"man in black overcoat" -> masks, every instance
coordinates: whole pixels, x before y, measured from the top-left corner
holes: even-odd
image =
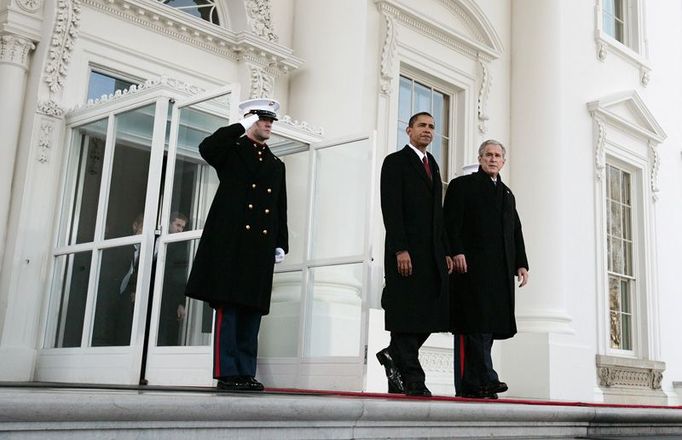
[[[199,148],[201,156],[216,170],[220,183],[208,214],[186,289],[186,296],[208,302],[216,311],[214,338],[214,378],[218,379],[218,389],[260,391],[264,386],[255,379],[257,356],[257,339],[262,315],[269,314],[274,264],[282,260],[288,251],[287,207],[284,163],[273,154],[265,143],[270,138],[272,125],[279,107],[278,102],[268,99],[256,99],[242,102],[239,107],[244,117],[240,122],[221,128],[201,142]]]
[[[516,209],[515,198],[511,191],[502,181],[499,173],[505,162],[506,149],[499,141],[487,140],[479,148],[479,172],[453,179],[448,186],[444,203],[445,222],[454,264],[454,273],[450,282],[452,328],[455,335],[455,385],[458,396],[478,398],[497,398],[497,394],[508,389],[506,384],[500,380],[492,365],[491,350],[494,339],[507,339],[515,335],[517,331],[514,310],[514,275],[518,277],[521,288],[528,282],[528,265],[520,220]]]
[[[423,396],[432,395],[425,385],[425,374],[418,360],[418,350],[432,332],[449,331],[448,311],[449,307],[448,274],[452,269],[452,262],[447,251],[447,241],[443,225],[441,176],[436,161],[426,149],[432,140],[435,127],[433,116],[425,112],[411,116],[406,130],[410,141],[403,149],[387,156],[383,163],[381,174],[381,205],[386,232],[385,247],[385,286],[381,300],[385,313],[385,329],[391,332],[391,341],[388,347],[377,354],[378,361],[385,367],[388,381],[389,392]]]

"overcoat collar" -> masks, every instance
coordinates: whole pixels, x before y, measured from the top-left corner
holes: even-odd
[[[242,136],[238,142],[237,152],[240,158],[251,175],[257,178],[269,172],[275,164],[275,156],[266,145],[263,151],[263,162],[259,164],[254,155],[254,147],[252,142],[247,136]]]
[[[433,186],[433,180],[429,178],[427,174],[423,164],[415,152],[411,149],[409,145],[405,145],[401,152],[403,154],[407,157],[408,162],[416,169],[416,171],[426,183],[431,190]],[[432,167],[432,175],[435,179],[437,166],[432,166],[435,162],[432,155],[427,152],[426,153],[429,163]]]

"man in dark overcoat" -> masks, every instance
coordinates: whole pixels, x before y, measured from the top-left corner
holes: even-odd
[[[447,242],[443,224],[441,176],[435,158],[425,150],[432,140],[435,127],[433,116],[425,112],[411,116],[406,130],[410,141],[403,149],[387,156],[384,161],[381,172],[381,205],[386,232],[385,245],[385,286],[381,300],[385,313],[385,329],[391,332],[390,346],[376,354],[378,359],[386,369],[388,380],[389,392],[425,396],[432,395],[425,385],[425,374],[418,360],[418,351],[431,332],[441,332],[449,330],[448,309],[448,274],[452,268],[452,262],[446,250]]]
[[[186,296],[208,302],[216,311],[214,335],[214,378],[218,379],[218,389],[260,391],[264,386],[255,379],[257,356],[257,339],[262,315],[269,314],[274,264],[282,260],[288,251],[287,207],[284,163],[273,154],[265,143],[270,138],[272,125],[279,107],[278,102],[268,99],[255,99],[240,103],[240,112],[246,116],[240,122],[221,128],[201,142],[199,148],[201,156],[216,170],[220,183],[208,214],[186,289]]]
[[[479,148],[479,170],[475,173],[453,179],[448,186],[444,203],[445,223],[454,265],[454,273],[450,282],[452,328],[455,335],[455,385],[458,396],[480,398],[497,398],[497,393],[506,391],[509,387],[501,381],[493,368],[491,354],[493,340],[511,338],[517,331],[514,310],[514,275],[518,277],[522,288],[528,281],[528,265],[520,220],[516,209],[515,198],[511,191],[502,181],[499,173],[505,162],[506,149],[499,141],[487,140]]]

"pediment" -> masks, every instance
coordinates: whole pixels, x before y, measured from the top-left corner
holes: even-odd
[[[588,103],[588,109],[594,115],[600,115],[610,122],[610,123],[655,141],[658,143],[662,142],[667,136],[660,125],[657,121],[636,90],[632,90],[604,97],[598,100]]]
[[[406,0],[374,0],[380,10],[406,25],[445,44],[453,46],[473,57],[481,57],[488,60],[496,59],[500,56],[504,49],[500,39],[491,23],[477,4],[470,0],[424,0],[418,3]]]

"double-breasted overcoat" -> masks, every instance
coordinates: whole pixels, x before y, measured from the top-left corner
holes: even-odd
[[[453,273],[450,284],[452,328],[455,333],[467,334],[478,333],[491,333],[495,339],[505,339],[513,336],[517,331],[514,310],[514,277],[521,266],[528,269],[528,265],[521,225],[516,208],[515,198],[512,192],[502,181],[498,174],[496,185],[489,176],[479,168],[478,172],[453,179],[447,189],[444,204],[444,216],[452,256],[464,253],[467,264],[467,272],[463,274]]]
[[[185,292],[187,296],[208,302],[213,307],[224,305],[242,306],[265,314],[269,313],[273,275],[275,250],[278,246],[288,253],[287,205],[284,163],[266,147],[258,148],[247,136],[242,136],[245,131],[241,124],[237,123],[219,129],[202,141],[199,147],[201,156],[216,170],[220,182],[205,223]]]
[[[429,178],[417,154],[408,146],[385,157],[381,172],[381,206],[386,233],[385,244],[385,285],[381,302],[385,312],[385,330],[403,333],[428,333],[448,330],[448,275],[445,257],[447,243],[443,223],[441,178],[438,166],[432,155],[427,153],[433,179]],[[413,270],[411,276],[403,276],[398,273],[396,254],[400,251],[409,251]]]

